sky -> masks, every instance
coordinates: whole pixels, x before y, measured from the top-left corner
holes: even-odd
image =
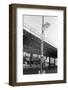
[[[58,17],[54,16],[44,16],[44,24],[47,22],[50,24],[48,28],[45,27],[44,32],[44,40],[52,45],[57,48],[57,46],[58,44],[57,45],[58,40],[58,36],[57,38],[58,32],[58,25],[57,27],[58,23],[57,25],[58,21]],[[37,16],[33,15],[35,16],[31,15],[24,15],[23,18],[24,26],[25,26],[31,30],[33,31],[31,32],[37,33],[35,34],[40,35],[40,39],[41,38],[42,30],[42,16],[39,16],[35,15]]]

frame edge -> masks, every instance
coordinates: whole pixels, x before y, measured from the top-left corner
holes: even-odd
[[[16,16],[15,9],[14,5],[9,5],[9,85],[14,86],[16,82],[16,21],[15,14]]]

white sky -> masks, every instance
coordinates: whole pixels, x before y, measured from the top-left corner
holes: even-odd
[[[51,16],[44,16],[44,25],[46,22],[50,23],[50,26],[47,28],[46,29],[44,33],[44,39],[45,41],[49,41],[51,44],[57,48],[57,44],[58,46],[57,42],[58,36],[57,38],[58,32],[57,28],[58,30],[58,25],[57,27],[58,23],[57,25],[58,21],[58,17],[54,16],[53,17]],[[42,16],[34,16],[28,15],[24,15],[24,19],[23,17],[24,21],[24,24],[28,26],[29,24],[29,27],[34,28],[32,30],[36,33],[41,35],[42,29]]]

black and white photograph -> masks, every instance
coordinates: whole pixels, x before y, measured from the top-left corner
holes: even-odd
[[[22,67],[23,65],[22,69],[23,68],[22,72],[23,70],[23,75],[41,74],[51,74],[56,73],[58,72],[57,67],[58,69],[58,53],[57,55],[58,51],[58,27],[57,29],[58,25],[58,18],[57,16],[41,15],[24,15],[22,16],[23,20],[22,18],[23,22],[23,63]]]

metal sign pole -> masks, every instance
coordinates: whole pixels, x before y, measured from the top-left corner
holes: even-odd
[[[43,58],[43,40],[44,28],[44,16],[42,16],[42,34],[41,45],[41,73],[43,73],[43,69],[42,64],[43,60],[42,62]]]

